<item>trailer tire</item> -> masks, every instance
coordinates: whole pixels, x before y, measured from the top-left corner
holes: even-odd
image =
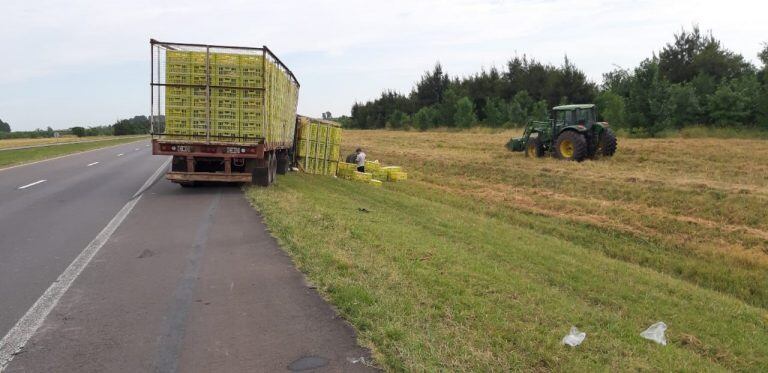
[[[285,153],[281,153],[277,158],[276,173],[280,175],[283,175],[287,174],[289,167],[289,159],[288,154]]]
[[[252,172],[252,184],[264,187],[268,187],[270,183],[269,171],[269,167],[255,167]]]
[[[276,151],[272,151],[269,165],[270,167],[270,184],[274,184],[276,180],[277,170],[277,153]]]
[[[172,159],[171,167],[171,171],[176,172],[186,172],[187,170],[187,164],[186,157],[182,156],[173,156]]]

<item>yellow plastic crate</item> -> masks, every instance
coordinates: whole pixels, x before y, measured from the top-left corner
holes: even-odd
[[[191,61],[191,56],[190,52],[180,51],[166,50],[166,64],[189,64]]]
[[[240,77],[236,76],[220,76],[216,75],[211,77],[211,85],[225,87],[241,87],[240,81]]]
[[[228,76],[233,77],[237,77],[241,76],[241,71],[239,65],[219,65],[215,66],[212,72],[213,75],[217,75],[221,77],[225,77]]]
[[[191,64],[196,65],[203,66],[203,68],[206,64],[207,54],[204,52],[180,52],[182,53],[186,53],[189,55],[188,60]],[[213,61],[212,61],[214,54],[210,54],[211,60],[209,64],[213,65],[212,64]]]
[[[194,108],[207,108],[208,106],[208,100],[204,97],[200,97],[192,96],[190,101],[191,103],[191,107]]]
[[[349,170],[354,171],[358,168],[357,167],[354,163],[339,162],[338,168],[340,169],[338,170]]]
[[[204,86],[208,84],[208,77],[204,74],[190,74],[189,77],[189,84],[200,86]]]
[[[167,107],[165,113],[166,117],[187,118],[189,118],[191,114],[191,110],[187,107]]]
[[[382,181],[374,179],[373,179],[369,181],[369,184],[376,187],[381,187],[383,185]]]
[[[206,118],[196,118],[194,117],[190,119],[190,129],[193,131],[200,130],[205,131],[207,127],[207,122]]]
[[[180,87],[168,86],[170,87],[166,87],[166,97],[186,97],[191,96],[191,89],[188,87]]]
[[[188,130],[190,122],[189,118],[185,117],[166,117],[165,123],[166,131],[170,129],[176,132],[173,133],[180,134],[186,134],[182,131]]]
[[[170,95],[166,96],[166,107],[187,107],[191,105],[191,97],[189,96],[173,96]]]
[[[217,98],[231,98],[235,99],[239,97],[239,90],[235,88],[211,88],[211,96]]]
[[[372,180],[372,174],[370,173],[364,173],[356,171],[355,170],[353,178],[358,181],[367,181],[365,182]]]
[[[235,98],[223,98],[215,97],[217,98],[212,98],[211,102],[211,106],[218,109],[238,109],[238,100]]]
[[[217,108],[212,112],[212,117],[218,120],[226,120],[237,121],[239,116],[239,111],[235,109]]]
[[[169,84],[191,84],[191,78],[189,74],[168,74],[166,78],[166,83]]]
[[[365,170],[368,172],[374,173],[381,170],[382,168],[381,164],[377,161],[366,161],[365,164]]]
[[[378,180],[387,181],[389,176],[388,172],[381,170],[377,170],[379,171],[371,172],[373,174],[373,178]]]
[[[207,91],[205,87],[192,87],[187,89],[191,90],[190,91],[192,96],[195,97],[200,97],[204,98],[208,96]]]
[[[391,181],[397,182],[398,181],[403,181],[407,180],[407,173],[405,172],[400,171],[398,172],[390,172],[389,175],[388,180]]]
[[[240,58],[238,54],[211,53],[215,66],[235,66],[235,67],[239,66]]]

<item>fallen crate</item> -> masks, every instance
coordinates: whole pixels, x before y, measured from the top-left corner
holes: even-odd
[[[383,166],[377,161],[366,161],[365,169],[366,173],[357,172],[357,165],[352,163],[342,162],[338,162],[337,176],[344,179],[365,182],[375,186],[381,186],[385,182],[395,182],[407,180],[407,173],[403,171],[400,166]]]

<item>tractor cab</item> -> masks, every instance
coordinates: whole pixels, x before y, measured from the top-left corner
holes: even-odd
[[[556,127],[560,128],[574,126],[582,126],[585,128],[589,128],[596,123],[597,113],[595,104],[580,104],[578,105],[565,105],[554,107],[552,111],[553,119],[556,123]]]

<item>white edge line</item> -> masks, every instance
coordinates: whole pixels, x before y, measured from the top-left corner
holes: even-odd
[[[52,158],[45,159],[33,162],[20,164],[4,168],[0,168],[0,172],[12,169],[36,164],[54,160],[85,153],[117,147],[123,145],[134,143],[134,142],[145,141],[145,139],[141,139],[136,141],[128,142],[105,147],[98,148],[69,154]]]
[[[27,343],[72,284],[102,247],[121,224],[141,198],[144,195],[137,192],[138,196],[134,195],[91,242],[83,250],[66,269],[37,300],[34,304],[4,337],[0,341],[0,373],[4,370],[14,357]],[[166,166],[166,161],[143,185],[152,184]]]
[[[98,164],[101,162],[96,161],[98,162],[93,162],[88,164],[87,167],[90,167]]]
[[[172,158],[168,158],[155,172],[142,186],[133,196],[132,198],[135,198],[141,194],[153,184],[157,179],[160,175],[167,167],[170,162],[171,162]]]
[[[47,181],[46,179],[42,179],[37,181],[36,181],[32,183],[22,186],[18,187],[19,190],[22,190],[35,185],[40,184]]]

